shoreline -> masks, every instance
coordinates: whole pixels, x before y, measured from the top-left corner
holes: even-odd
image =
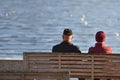
[[[0,58],[0,60],[23,60],[23,58]]]

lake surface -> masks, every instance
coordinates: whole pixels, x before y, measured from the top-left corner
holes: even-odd
[[[113,53],[120,53],[120,24],[120,0],[103,0],[105,1],[99,0],[0,0],[0,58],[22,58],[22,53],[25,52],[51,52],[52,46],[61,42],[62,38],[61,38],[63,30],[66,28],[71,28],[73,31],[74,35],[73,44],[78,45],[83,53],[87,53],[90,46],[94,46],[95,41],[94,38],[96,32],[100,30],[102,30],[106,32],[107,38],[106,44],[112,47],[113,49]]]

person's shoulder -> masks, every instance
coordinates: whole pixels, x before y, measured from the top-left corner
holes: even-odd
[[[80,50],[80,47],[76,45],[73,44],[72,46],[76,49]]]
[[[72,44],[72,46],[75,48],[80,48],[76,45]]]
[[[112,47],[111,46],[107,46],[107,47],[112,49]]]
[[[94,47],[89,47],[89,50],[94,49]]]
[[[57,51],[60,44],[57,44],[52,47],[52,52],[56,52]]]
[[[94,49],[94,47],[89,47],[88,52],[89,53],[93,53]]]
[[[57,44],[52,47],[54,48],[61,46],[59,45],[61,44]]]
[[[76,45],[74,45],[74,47],[80,50],[80,47]]]
[[[75,51],[73,52],[80,53],[81,53],[80,47],[76,45],[72,45],[73,48],[71,48]]]
[[[106,46],[106,45],[102,47],[104,53],[107,54],[112,54],[112,48],[110,46]]]
[[[105,46],[106,49],[112,49],[112,47],[110,46]]]
[[[106,46],[105,49],[111,53],[112,53],[112,47],[110,46]]]

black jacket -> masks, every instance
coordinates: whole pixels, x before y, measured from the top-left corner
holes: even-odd
[[[54,46],[53,45],[52,52],[56,52],[67,53],[65,52],[72,53],[81,53],[81,52],[78,46],[74,45],[71,43],[63,41],[63,42]]]

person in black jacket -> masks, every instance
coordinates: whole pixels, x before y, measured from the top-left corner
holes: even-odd
[[[81,52],[78,46],[77,46],[72,43],[73,35],[71,34],[73,34],[71,29],[65,29],[63,32],[62,38],[63,40],[61,43],[54,46],[53,45],[52,52],[56,52],[59,53],[57,52],[62,53],[81,53]],[[79,78],[79,80],[85,80],[83,78]]]
[[[73,36],[71,35],[73,34],[71,29],[65,29],[63,32],[62,38],[63,40],[61,43],[54,46],[53,45],[52,52],[56,52],[67,53],[65,52],[70,53],[81,53],[81,52],[78,46],[77,46],[73,44],[72,43]]]

